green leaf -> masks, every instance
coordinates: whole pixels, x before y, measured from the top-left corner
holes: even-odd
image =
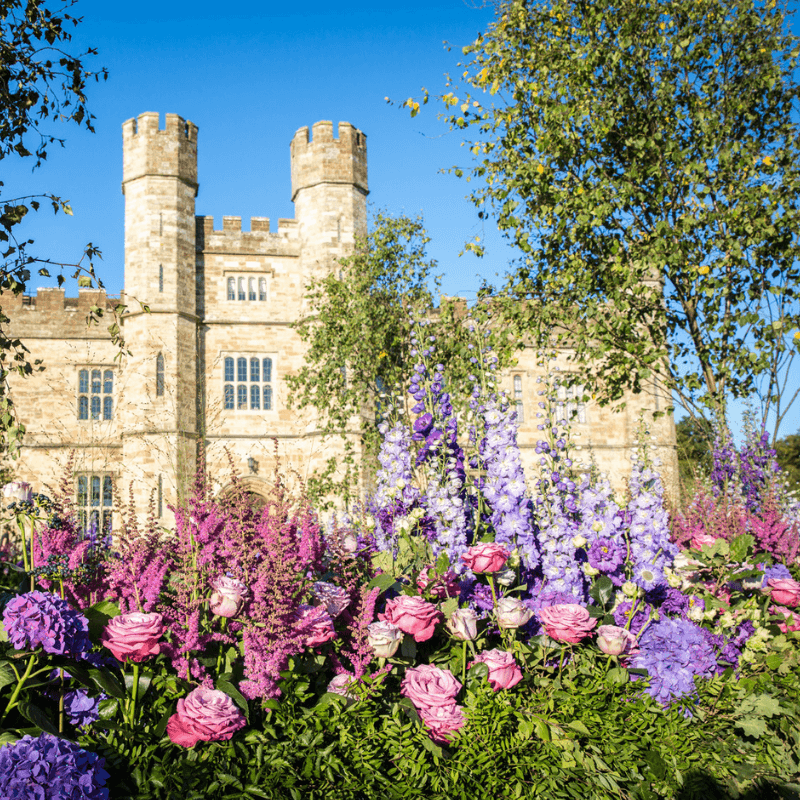
[[[568,727],[585,736],[591,736],[590,732],[583,722],[579,720],[573,720],[568,723]]]
[[[89,633],[90,639],[94,642],[99,642],[101,636],[109,620],[119,615],[120,611],[119,607],[115,604],[109,601],[100,601],[87,609],[83,612],[87,619],[89,624]]]
[[[415,639],[409,634],[404,634],[404,636],[401,645],[401,653],[403,657],[412,660],[416,659],[417,649]]]
[[[383,592],[384,592],[396,583],[395,578],[390,574],[385,572],[376,576],[368,583],[368,588],[379,588]]]
[[[90,668],[89,673],[91,679],[97,687],[112,697],[124,700],[127,696],[125,686],[110,669],[103,667],[98,668]]]
[[[763,718],[757,717],[750,717],[742,719],[737,719],[734,724],[735,728],[742,730],[744,734],[756,738],[758,738],[767,732],[767,727]]]
[[[606,575],[600,575],[594,582],[590,590],[590,596],[605,610],[611,601],[614,595],[614,586],[611,580]]]
[[[247,720],[249,723],[249,706],[247,701],[244,697],[234,685],[228,681],[220,678],[216,683],[216,688],[224,692],[233,699],[237,706],[242,709]]]
[[[59,734],[58,728],[38,705],[28,702],[20,702],[17,707],[22,716],[24,717],[43,731],[55,735]]]
[[[9,663],[0,663],[0,689],[8,685],[16,684],[17,679]]]

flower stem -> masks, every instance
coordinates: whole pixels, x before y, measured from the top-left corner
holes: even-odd
[[[465,684],[466,676],[466,670],[467,648],[467,641],[465,640],[463,641],[462,660],[462,684]]]
[[[131,727],[133,727],[135,723],[135,719],[136,707],[138,699],[139,679],[139,673],[140,667],[139,663],[134,662],[133,667],[133,675],[132,696],[131,698],[129,719]]]
[[[32,654],[29,658],[25,673],[23,675],[18,681],[16,686],[6,706],[5,710],[0,718],[0,723],[6,717],[9,712],[16,704],[17,698],[25,683],[31,675],[35,662],[36,656]]]

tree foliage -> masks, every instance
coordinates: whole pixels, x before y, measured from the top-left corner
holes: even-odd
[[[787,33],[787,12],[771,0],[658,0],[512,0],[498,4],[497,20],[464,51],[463,87],[440,95],[449,125],[465,132],[475,162],[470,169],[453,168],[476,183],[471,196],[482,217],[494,211],[500,227],[523,254],[506,288],[514,301],[506,307],[540,344],[568,344],[583,373],[581,381],[605,404],[656,381],[692,413],[709,418],[724,412],[727,399],[751,396],[761,379],[776,381],[782,357],[800,345],[798,238],[800,218],[800,164],[795,116],[798,87],[792,78],[798,55],[797,40]],[[413,115],[419,111],[419,101],[406,101]],[[774,403],[776,386],[761,393]]]
[[[61,49],[71,42],[71,29],[81,21],[66,12],[76,2],[50,3],[46,0],[0,0],[0,162],[10,158],[32,159],[34,168],[41,166],[53,145],[64,145],[64,140],[56,136],[47,125],[53,122],[72,122],[93,132],[92,117],[87,108],[86,87],[88,80],[108,77],[105,68],[95,73],[84,68],[84,59],[97,53],[93,47],[75,55]],[[49,267],[56,267],[59,286],[63,283],[65,269],[86,273],[95,281],[92,258],[100,252],[90,244],[77,264],[61,264],[31,254],[32,239],[21,239],[16,235],[17,227],[31,210],[38,211],[41,205],[50,206],[56,212],[72,213],[69,201],[52,194],[3,197],[0,207],[0,246],[2,250],[0,269],[0,292],[19,294],[25,292],[34,268],[40,276],[50,277]],[[9,321],[0,308],[0,446],[14,454],[24,429],[17,421],[12,401],[8,394],[8,376],[12,371],[24,375],[31,374],[40,362],[31,360],[24,345],[4,330]],[[102,315],[102,309],[93,309],[94,315]],[[0,196],[5,187],[0,180]]]
[[[776,454],[776,458],[787,481],[788,486],[794,490],[800,490],[800,432],[785,436],[775,442],[774,447]]]
[[[410,360],[411,315],[432,308],[433,298],[429,286],[436,263],[426,257],[427,236],[421,220],[402,216],[395,218],[379,213],[375,217],[372,231],[364,238],[357,241],[354,253],[340,262],[328,275],[312,280],[305,290],[310,314],[294,326],[308,347],[303,368],[288,379],[291,406],[316,410],[319,431],[326,436],[342,436],[345,448],[344,464],[330,458],[325,471],[311,479],[311,492],[318,497],[336,490],[345,501],[352,499],[363,476],[359,472],[364,457],[376,454],[378,443],[377,423],[381,410],[391,401],[390,390],[404,385]],[[363,451],[357,460],[356,449]]]

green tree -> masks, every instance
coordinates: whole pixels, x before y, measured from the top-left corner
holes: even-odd
[[[785,436],[775,442],[774,447],[778,463],[787,480],[789,488],[795,490],[800,490],[800,432]]]
[[[499,3],[496,21],[464,51],[463,90],[455,86],[440,96],[448,123],[465,134],[476,163],[453,171],[474,181],[472,196],[481,216],[494,212],[501,228],[522,254],[508,285],[507,313],[516,317],[537,343],[568,345],[582,373],[580,380],[603,404],[619,400],[627,388],[638,392],[655,380],[691,413],[708,418],[724,414],[728,399],[752,396],[761,380],[776,381],[776,357],[794,351],[800,342],[798,235],[800,228],[800,163],[795,115],[799,89],[792,77],[798,57],[797,40],[787,33],[787,12],[773,2],[751,0],[515,0]],[[769,404],[774,402],[777,384],[761,389]],[[419,109],[419,101],[407,100],[413,116]]]
[[[692,488],[697,480],[709,474],[713,464],[712,450],[713,442],[713,431],[701,420],[688,416],[680,420],[676,425],[676,434],[680,482],[683,489],[687,492],[687,496],[692,497]]]
[[[353,500],[365,476],[362,471],[375,455],[380,442],[377,426],[381,410],[392,401],[391,393],[406,383],[410,360],[410,335],[412,315],[428,312],[434,301],[429,287],[436,264],[426,256],[427,235],[421,220],[402,216],[396,218],[378,213],[370,233],[357,241],[353,255],[343,259],[328,275],[314,280],[305,288],[311,314],[294,325],[308,348],[304,366],[296,375],[288,377],[291,405],[299,409],[313,408],[318,416],[318,429],[323,435],[342,437],[345,450],[343,463],[332,457],[323,472],[312,477],[309,487],[315,498],[335,493],[346,502]]]
[[[32,159],[34,169],[46,161],[51,145],[64,145],[64,140],[54,134],[48,123],[72,122],[93,132],[92,115],[87,111],[85,90],[88,79],[108,76],[104,68],[96,73],[85,70],[84,59],[97,53],[92,47],[74,56],[62,49],[71,41],[70,29],[81,21],[66,12],[76,2],[50,3],[45,0],[0,0],[0,162],[10,158]],[[59,285],[63,283],[65,269],[87,274],[95,281],[92,258],[100,252],[90,244],[77,264],[62,264],[34,255],[31,250],[34,240],[17,238],[17,227],[31,210],[37,211],[43,203],[55,211],[73,214],[68,201],[52,194],[5,197],[0,206],[0,244],[3,248],[0,269],[0,291],[17,294],[24,292],[34,270],[41,276],[49,276],[51,267],[56,268]],[[8,392],[8,376],[13,371],[23,375],[31,374],[38,365],[20,341],[9,336],[5,328],[9,320],[0,310],[0,449],[14,454],[24,429],[18,424],[13,404]],[[103,309],[93,309],[94,315],[100,316]],[[115,322],[112,334],[120,332]],[[0,195],[4,185],[0,181]]]

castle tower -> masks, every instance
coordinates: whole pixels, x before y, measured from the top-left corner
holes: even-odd
[[[176,114],[166,114],[166,129],[159,130],[159,114],[148,112],[123,123],[123,192],[125,196],[125,300],[128,306],[124,324],[124,334],[129,352],[120,381],[123,462],[122,497],[127,491],[127,479],[134,482],[138,513],[145,514],[149,497],[153,492],[164,523],[169,523],[166,505],[179,499],[195,469],[197,419],[196,406],[197,379],[196,350],[195,199],[197,192],[197,127]]]
[[[321,121],[313,125],[311,142],[308,127],[302,127],[296,133],[291,144],[291,168],[292,194],[303,252],[303,260],[307,278],[322,265],[329,265],[352,251],[355,237],[366,235],[366,197],[368,193],[366,135],[346,122],[339,122],[337,139],[333,135],[333,122]]]

